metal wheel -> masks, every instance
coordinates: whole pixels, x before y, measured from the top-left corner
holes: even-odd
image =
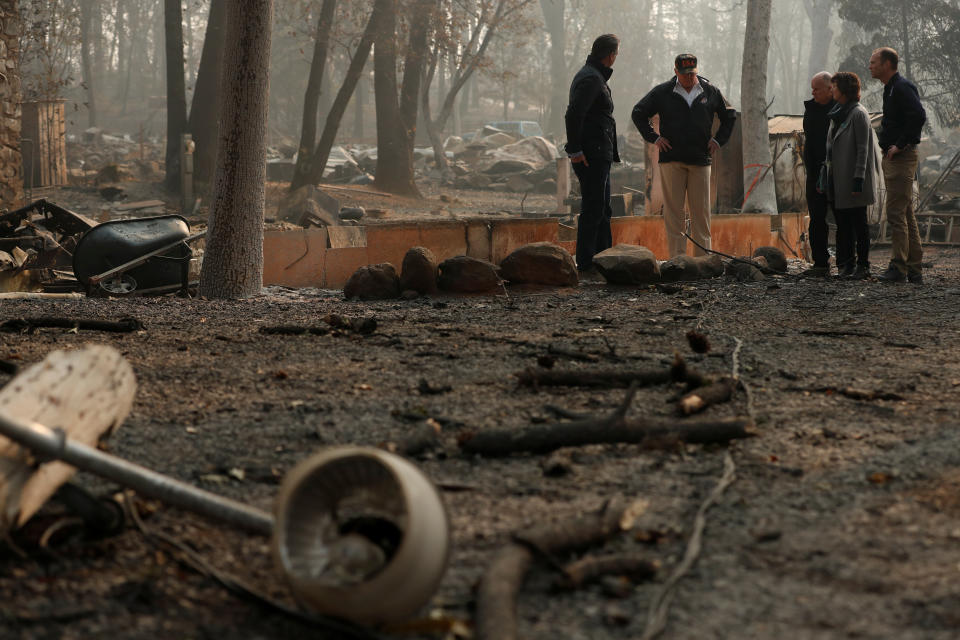
[[[111,295],[116,295],[121,296],[131,294],[137,287],[137,283],[134,278],[126,274],[122,274],[99,282],[101,289]]]

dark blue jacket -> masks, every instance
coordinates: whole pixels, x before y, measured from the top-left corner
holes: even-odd
[[[620,162],[617,146],[616,122],[613,117],[614,106],[610,89],[607,82],[613,71],[591,55],[575,76],[571,84],[569,95],[569,102],[565,116],[567,140],[565,148],[568,154],[584,153],[588,162],[599,161]]]
[[[644,138],[652,144],[659,138],[649,121],[655,114],[660,116],[660,134],[670,142],[672,148],[668,151],[661,151],[659,157],[661,163],[677,161],[695,165],[706,166],[712,164],[708,146],[712,137],[722,146],[730,139],[736,119],[736,111],[727,102],[718,89],[701,76],[699,80],[703,92],[690,107],[683,97],[673,91],[678,82],[676,77],[655,87],[635,105],[632,115],[633,121]],[[720,126],[716,134],[712,134],[715,113],[719,117]]]
[[[803,158],[807,173],[808,179],[816,179],[820,166],[826,158],[826,146],[829,123],[828,113],[838,104],[832,100],[824,106],[814,100],[810,99],[804,102],[803,126],[804,136]]]
[[[895,145],[901,149],[911,145],[919,144],[922,128],[926,120],[926,113],[920,101],[918,90],[913,83],[896,72],[883,88],[883,116],[878,137],[880,146],[883,151]]]

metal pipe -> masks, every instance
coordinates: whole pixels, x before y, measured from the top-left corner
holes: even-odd
[[[35,422],[18,420],[0,413],[0,433],[46,458],[60,460],[79,469],[88,471],[145,495],[210,518],[223,521],[264,536],[271,536],[274,529],[274,518],[270,513],[203,490],[78,442],[70,440],[62,430],[51,428]]]

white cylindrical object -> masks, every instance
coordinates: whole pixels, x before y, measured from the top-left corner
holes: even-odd
[[[378,449],[347,447],[325,450],[299,464],[286,476],[277,499],[273,549],[276,565],[286,577],[297,600],[308,609],[368,625],[402,620],[415,614],[434,594],[446,568],[449,552],[449,523],[441,498],[435,487],[417,467],[400,457]]]

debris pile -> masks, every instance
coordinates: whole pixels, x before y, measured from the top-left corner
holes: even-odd
[[[89,295],[157,294],[186,289],[198,266],[189,243],[203,237],[204,233],[190,235],[189,225],[183,217],[175,215],[117,220],[100,223],[42,198],[14,212],[0,214],[0,291],[53,294],[85,291]]]
[[[8,213],[0,214],[0,291],[41,291],[56,292],[78,289],[72,270],[72,257],[81,236],[97,225],[95,221],[41,198],[27,206]]]

